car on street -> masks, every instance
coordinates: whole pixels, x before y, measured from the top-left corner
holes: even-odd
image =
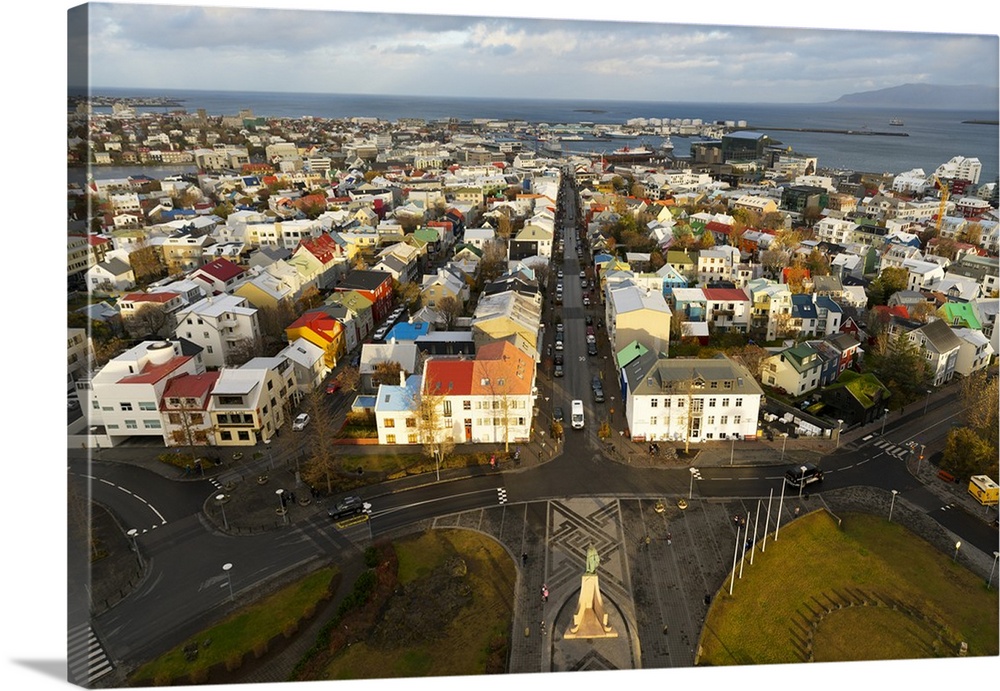
[[[585,279],[586,277],[586,272],[583,270],[581,270],[579,274],[579,276],[581,279]]]
[[[784,479],[785,483],[793,487],[803,487],[815,482],[822,482],[823,478],[823,472],[814,463],[806,463],[792,466],[786,470]]]
[[[553,375],[555,377],[564,377],[564,368],[562,364],[554,364]]]
[[[590,303],[590,299],[588,296],[584,296],[583,299],[583,305],[586,306],[590,306],[591,302]]]
[[[594,322],[593,321],[593,316],[589,314],[585,316],[585,324],[588,326],[592,326]]]
[[[560,279],[564,278],[564,271],[560,269],[557,273],[557,277]]]
[[[564,359],[562,354],[561,353],[557,353],[554,358],[554,364],[557,365],[563,365],[564,363]]]
[[[556,330],[557,334],[562,334],[564,331],[565,327],[563,322],[558,322],[556,325]]]
[[[589,356],[596,356],[598,353],[596,342],[587,342],[587,352]]]
[[[292,429],[295,431],[299,431],[303,430],[308,424],[310,420],[310,416],[306,413],[300,413],[293,421]]]
[[[341,388],[341,383],[338,379],[334,379],[327,383],[326,390],[326,394],[334,394],[338,392]]]
[[[556,405],[553,410],[553,420],[557,422],[564,423],[564,413],[562,407]]]
[[[591,385],[593,389],[599,389],[603,386],[601,377],[598,375],[593,375]]]
[[[564,348],[563,340],[561,338],[557,338],[555,342],[555,350],[558,351],[562,351]]]
[[[604,396],[603,387],[598,388],[594,389],[594,398],[595,402],[600,403],[604,402]]]
[[[345,497],[339,501],[335,506],[328,511],[329,518],[333,520],[339,520],[361,514],[367,509],[370,509],[370,504],[368,504],[359,496],[354,495]]]
[[[353,367],[357,367],[360,365],[360,361],[361,357],[360,354],[356,354],[351,357],[350,365]]]

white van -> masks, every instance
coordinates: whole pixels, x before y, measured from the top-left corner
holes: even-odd
[[[583,401],[578,399],[579,400],[573,400],[571,406],[571,424],[574,429],[582,429],[584,426],[584,416]]]

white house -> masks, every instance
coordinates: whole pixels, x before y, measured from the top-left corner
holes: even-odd
[[[227,364],[228,358],[239,351],[250,350],[261,338],[257,311],[244,297],[225,295],[207,297],[177,312],[178,325],[174,334],[179,338],[185,338],[204,348],[204,361],[206,366],[216,368]]]
[[[623,366],[620,371],[626,403],[625,416],[633,441],[689,441],[693,443],[711,440],[756,438],[762,390],[748,371],[723,355],[710,359],[685,358],[673,359],[660,358],[655,353],[647,352]]]

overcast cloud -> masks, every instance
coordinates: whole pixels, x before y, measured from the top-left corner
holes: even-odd
[[[710,4],[712,24],[706,14],[643,0],[597,8],[566,3],[505,2],[502,8],[509,16],[457,17],[447,3],[423,2],[417,15],[410,2],[373,1],[366,4],[366,12],[321,11],[334,3],[299,1],[295,10],[276,9],[268,2],[144,5],[132,3],[90,4],[89,47],[90,85],[103,86],[278,91],[496,96],[694,101],[824,102],[851,93],[911,83],[998,85],[998,43],[994,20],[962,25],[980,27],[985,34],[931,33],[930,29],[958,32],[932,16],[902,18],[892,7],[914,9],[910,4],[888,3],[888,11],[867,8],[859,15],[846,2],[835,5],[843,23],[832,29],[817,29],[808,14],[793,13],[799,24],[788,27],[789,13],[781,2],[754,7],[728,1]],[[962,8],[962,17],[977,16],[976,2]],[[822,18],[825,24],[832,13],[827,6]]]

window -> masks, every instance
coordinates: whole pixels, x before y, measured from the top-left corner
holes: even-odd
[[[177,425],[181,424],[181,416],[176,413],[168,413],[168,419],[169,423],[173,425]]]
[[[685,408],[685,400],[683,399],[679,399],[677,403],[677,407],[681,409]]]
[[[707,419],[707,424],[712,425],[716,424],[715,423],[715,417],[714,415],[710,415]]]
[[[724,397],[722,400],[722,404],[721,402],[722,407],[729,407],[730,401],[729,397]]]
[[[390,434],[386,436],[386,443],[389,444],[396,444],[396,437],[394,434]]]
[[[468,411],[472,409],[471,402],[470,400],[463,400],[463,410]]]
[[[742,400],[744,400],[740,397],[735,398],[735,407],[742,407]]]
[[[657,425],[658,420],[657,417],[653,416],[649,418],[649,423],[652,427],[653,426]]]
[[[408,444],[417,444],[418,442],[417,434],[409,434],[408,437]]]
[[[204,416],[200,413],[195,413],[190,416],[191,424],[196,425],[200,425],[204,424]]]
[[[669,398],[665,398],[664,401],[664,407],[668,408],[671,407],[671,399]]]
[[[724,425],[728,424],[728,416],[724,415],[720,417],[720,425]]]
[[[127,429],[137,429],[137,421],[133,419],[126,419],[125,421],[125,425]]]
[[[718,387],[718,382],[716,381],[712,381],[710,384],[710,389],[717,389]]]
[[[126,412],[134,410],[133,409],[132,404],[129,402],[122,402],[121,404],[120,402],[120,407],[121,411],[126,411]]]
[[[733,418],[733,423],[737,425],[741,423],[741,416],[736,414]]]
[[[653,408],[657,408],[658,406],[658,399],[656,398],[651,398],[650,401],[650,407]]]
[[[443,413],[444,417],[452,417],[452,406],[450,400],[444,400],[443,403]]]
[[[717,402],[715,398],[710,398],[708,402],[709,407],[716,407],[716,402]]]
[[[147,420],[149,419],[143,421],[145,429],[161,429],[161,424],[159,420]]]
[[[384,427],[389,428],[394,428],[395,426],[395,419],[393,418],[385,418],[384,423]]]
[[[155,411],[157,408],[155,402],[139,402],[139,410],[146,411]]]
[[[238,438],[241,441],[250,441],[250,436],[248,431],[242,431],[242,430],[237,432]]]

